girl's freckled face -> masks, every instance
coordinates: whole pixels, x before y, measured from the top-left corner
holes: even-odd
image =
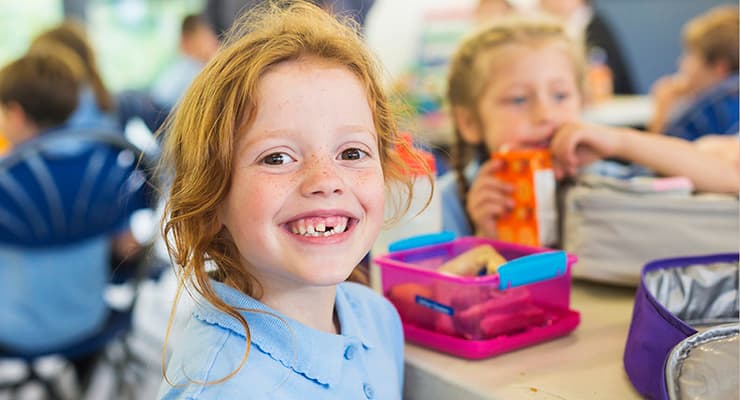
[[[280,63],[264,74],[258,88],[258,113],[253,123],[237,142],[231,188],[218,215],[234,239],[247,266],[260,282],[287,287],[332,285],[343,281],[368,252],[382,225],[384,216],[384,183],[373,117],[363,84],[346,68],[310,59]],[[345,231],[330,235],[311,236],[294,232],[307,225],[320,225],[315,221],[326,221],[341,226],[337,221],[348,221]]]

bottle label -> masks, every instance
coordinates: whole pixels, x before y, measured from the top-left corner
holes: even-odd
[[[556,180],[552,169],[535,170],[534,177],[535,199],[536,203],[539,243],[542,245],[551,245],[557,243],[558,238],[557,223],[556,190]]]

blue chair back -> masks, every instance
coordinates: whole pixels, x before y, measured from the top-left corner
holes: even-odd
[[[26,247],[47,247],[73,243],[111,233],[122,228],[135,210],[150,207],[153,199],[152,189],[147,185],[152,164],[140,158],[140,152],[119,134],[99,131],[63,131],[46,134],[21,145],[5,158],[0,160],[0,243]]]

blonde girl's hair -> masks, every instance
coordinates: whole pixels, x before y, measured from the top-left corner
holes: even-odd
[[[725,62],[730,73],[738,73],[740,38],[740,16],[738,7],[726,5],[713,8],[689,21],[684,28],[682,33],[684,46],[691,51],[695,51],[702,56],[705,62],[712,64],[719,62]]]
[[[60,44],[70,49],[75,52],[82,62],[85,69],[85,81],[92,88],[98,107],[102,110],[108,112],[112,111],[115,107],[113,98],[104,83],[98,69],[95,54],[87,38],[84,26],[79,21],[70,19],[42,33],[33,39],[31,46],[31,50],[37,46],[52,43]]]
[[[528,17],[514,16],[501,18],[482,28],[465,39],[457,49],[451,60],[448,78],[447,98],[451,111],[456,107],[466,108],[480,124],[481,119],[478,106],[480,99],[490,82],[498,78],[490,73],[492,64],[508,61],[497,59],[497,51],[508,45],[531,46],[540,46],[548,44],[561,44],[573,63],[575,76],[578,87],[582,93],[585,70],[585,54],[583,38],[572,38],[561,23],[548,17]],[[468,144],[464,140],[459,130],[457,121],[453,121],[455,136],[452,154],[452,165],[457,175],[458,190],[462,199],[466,198],[470,185],[464,174],[465,167],[470,160],[475,158],[483,160],[490,156],[484,142],[477,145]]]
[[[257,299],[262,296],[260,283],[248,271],[231,236],[218,219],[217,210],[230,190],[236,141],[253,122],[258,111],[257,90],[261,77],[275,65],[287,61],[313,58],[346,68],[354,74],[364,86],[378,136],[379,155],[386,183],[400,182],[406,191],[405,212],[410,207],[412,183],[398,152],[408,147],[399,134],[393,114],[381,85],[379,69],[351,20],[339,21],[314,5],[303,1],[270,1],[252,10],[242,17],[227,35],[224,45],[193,81],[173,115],[167,120],[161,132],[165,137],[161,171],[171,180],[162,226],[167,247],[174,264],[178,266],[180,285],[171,316],[173,316],[182,287],[191,288],[215,307],[240,322],[246,330],[247,344],[242,364],[227,376],[211,383],[218,383],[233,376],[242,368],[249,351],[249,327],[240,310],[227,304],[217,296],[210,282],[213,278]],[[215,263],[216,269],[207,273],[206,261]]]

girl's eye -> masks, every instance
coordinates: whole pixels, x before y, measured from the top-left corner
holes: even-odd
[[[292,162],[297,161],[286,153],[282,152],[277,152],[269,154],[261,159],[261,163],[269,165],[283,165]]]
[[[364,151],[357,148],[352,148],[342,151],[340,156],[342,160],[358,160],[367,156],[369,154],[368,153]]]
[[[566,92],[561,92],[559,93],[555,93],[554,95],[554,99],[555,97],[556,101],[561,102],[567,100],[570,96],[570,94]]]
[[[510,97],[508,100],[508,102],[514,105],[522,105],[526,103],[527,102],[527,98],[524,96],[513,96],[515,97]]]

